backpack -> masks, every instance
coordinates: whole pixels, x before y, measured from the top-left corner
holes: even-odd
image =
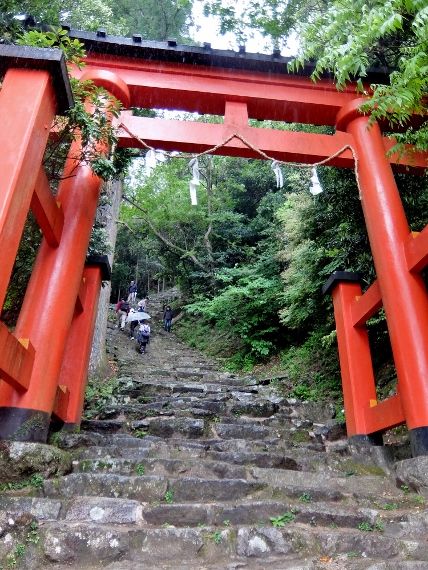
[[[150,329],[149,325],[145,324],[144,324],[142,325],[141,325],[139,330],[137,340],[140,342],[146,343],[149,341],[150,335]]]
[[[130,309],[130,307],[129,303],[125,301],[125,302],[122,303],[120,310],[124,311],[128,313]]]

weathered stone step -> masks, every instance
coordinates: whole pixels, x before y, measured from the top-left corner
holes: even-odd
[[[280,408],[278,404],[262,399],[255,400],[253,404],[236,404],[229,400],[227,394],[219,393],[220,397],[204,396],[200,398],[193,396],[185,397],[181,396],[173,399],[169,397],[156,398],[147,403],[145,397],[143,402],[134,401],[125,403],[119,403],[112,407],[106,407],[104,411],[100,413],[99,418],[104,419],[123,417],[135,420],[153,415],[172,415],[175,411],[177,415],[195,415],[199,414],[207,416],[220,416],[228,422],[234,421],[238,423],[242,417],[247,422],[259,418],[268,425],[283,425],[299,427],[312,427],[312,421],[295,418],[283,411],[278,413]],[[82,429],[87,429],[84,423]]]
[[[241,386],[224,382],[213,382],[207,381],[189,382],[185,382],[178,380],[152,378],[148,380],[146,372],[146,377],[139,381],[134,379],[131,385],[123,387],[120,391],[120,395],[127,395],[134,398],[164,395],[184,394],[188,393],[198,395],[206,394],[228,393],[237,398],[242,400],[246,396],[247,401],[250,396],[256,394],[266,392],[266,390],[255,385],[251,386],[245,385]],[[275,399],[281,399],[276,396]],[[268,391],[265,395],[269,395]]]
[[[119,379],[120,382],[124,378],[131,382],[147,381],[158,379],[168,379],[172,377],[177,381],[190,383],[199,382],[206,382],[215,384],[219,383],[231,386],[235,386],[239,389],[243,387],[257,387],[262,386],[266,388],[271,388],[260,383],[255,379],[247,379],[228,373],[220,372],[210,365],[203,365],[194,360],[195,366],[187,366],[180,365],[179,356],[170,353],[171,362],[159,364],[150,360],[145,360],[144,367],[138,375],[128,376],[130,367],[122,366],[128,372]]]
[[[125,423],[123,420],[115,419],[101,419],[87,420],[83,419],[80,426],[83,431],[87,430],[100,433],[105,433],[109,434],[121,432],[124,433],[125,429]]]
[[[402,517],[402,520],[391,520],[385,526],[385,532],[389,535],[401,538],[408,538],[410,539],[419,536],[425,536],[426,538],[428,549],[428,511],[426,508],[420,512],[417,512],[413,505],[413,512],[407,512],[405,516]]]
[[[140,413],[144,416],[147,410],[153,409],[154,410],[184,410],[197,407],[209,410],[214,414],[218,414],[226,411],[226,406],[228,398],[226,394],[220,393],[207,397],[199,398],[190,395],[186,396],[162,397],[147,398],[143,397],[143,399],[138,398],[129,402],[119,403],[113,407],[106,407],[105,414],[120,413],[128,414]]]
[[[65,520],[73,522],[78,521],[92,523],[114,525],[122,525],[141,524],[143,507],[140,501],[120,498],[94,497],[84,496],[82,497],[76,497],[63,507],[63,513]]]
[[[118,498],[94,497],[88,496],[74,497],[70,500],[64,500],[36,497],[10,496],[2,496],[0,500],[0,512],[5,511],[11,515],[21,515],[26,512],[39,521],[43,522],[64,519],[70,521],[94,522],[100,524],[142,524],[142,505],[140,501]]]
[[[297,431],[277,430],[273,429],[268,431],[268,435],[263,435],[262,430],[270,429],[261,426],[261,429],[255,429],[254,433],[260,436],[253,439],[250,434],[250,430],[246,431],[244,425],[241,432],[244,437],[238,438],[241,425],[234,429],[233,424],[229,429],[228,424],[222,424],[226,427],[221,427],[222,439],[219,433],[217,438],[212,440],[209,444],[210,449],[214,451],[272,451],[276,453],[289,450],[290,447],[303,448],[313,451],[325,451],[325,447],[323,443],[313,442],[306,431]]]
[[[311,438],[306,431],[301,430],[299,432],[294,428],[287,429],[286,427],[279,428],[266,426],[259,422],[255,422],[243,421],[239,419],[234,419],[227,423],[215,422],[199,418],[191,418],[184,416],[177,417],[171,416],[165,417],[151,417],[131,423],[131,428],[145,429],[150,434],[164,438],[185,437],[194,439],[206,436],[210,436],[222,439],[247,439],[252,441],[270,439],[293,440],[298,432],[300,439],[310,442]]]
[[[308,460],[313,459],[313,469],[317,469],[317,462],[320,462],[320,456],[325,455],[318,452],[318,448],[313,449],[309,446],[300,446],[289,450],[285,444],[278,439],[272,440],[227,440],[199,438],[195,440],[189,439],[172,438],[163,440],[152,436],[147,436],[141,439],[142,444],[134,449],[125,445],[95,446],[91,448],[84,448],[75,452],[75,458],[86,459],[107,457],[136,458],[144,456],[179,459],[205,457],[209,454],[211,459],[222,461],[222,453],[227,461],[236,454],[271,453],[277,455],[282,453],[287,457],[297,455],[301,457],[306,455]],[[335,454],[331,453],[329,459],[329,464],[334,465]],[[341,465],[342,457],[338,455],[338,469]],[[348,468],[344,462],[343,467],[344,474]],[[356,462],[351,462],[352,469],[356,467]]]
[[[104,446],[96,446],[80,450],[75,453],[75,457],[79,459],[111,459],[112,457],[132,459],[138,460],[145,457],[154,457],[167,459],[171,457],[179,459],[182,458],[198,458],[204,456],[208,447],[205,442],[200,444],[198,440],[174,440],[174,439],[163,441],[159,438],[155,438],[159,440],[154,443],[150,440],[147,445],[143,445],[133,448],[118,445]],[[148,436],[140,440],[144,442],[152,436]]]
[[[184,570],[235,570],[239,569],[258,570],[320,570],[321,567],[317,556],[313,561],[306,559],[297,559],[293,556],[287,556],[275,557],[269,556],[258,562],[253,559],[245,563],[241,557],[239,561],[231,562],[225,561],[220,565],[213,563],[207,563],[195,562],[191,560],[184,560],[181,565]],[[359,560],[344,554],[339,556],[334,560],[329,558],[329,563],[334,565],[335,570],[388,570],[426,570],[426,562],[394,560],[393,562],[377,561],[373,559],[363,558]],[[135,562],[120,561],[111,563],[103,567],[107,570],[135,570]],[[81,566],[69,565],[54,565],[51,570],[81,570]],[[175,562],[164,562],[156,567],[162,570],[178,570]],[[142,561],[138,566],[138,570],[153,570],[151,563]],[[86,570],[98,570],[99,567],[86,567]]]
[[[136,499],[140,501],[152,501],[161,500],[167,491],[168,481],[165,477],[152,476],[142,477],[136,476],[132,477],[113,474],[97,474],[75,473],[66,476],[56,480],[48,480],[44,482],[43,489],[44,495],[48,497],[61,498],[71,498],[75,496],[92,496]]]
[[[313,473],[302,471],[293,471],[281,469],[266,469],[255,467],[249,469],[250,476],[257,481],[262,481],[273,488],[285,490],[288,495],[298,497],[303,494],[309,495],[310,500],[319,498],[333,500],[337,500],[349,497],[372,498],[383,503],[400,501],[403,497],[403,492],[398,489],[389,478],[378,476],[338,477],[330,475],[327,479],[325,472]]]
[[[173,382],[172,380],[164,381],[154,379],[151,381],[146,380],[143,382],[136,383],[131,387],[121,391],[121,395],[129,396],[134,399],[141,398],[170,397],[174,394],[186,394],[189,396],[199,394],[207,394],[208,392],[206,388],[199,385],[199,383],[188,384],[186,385],[179,382]],[[219,393],[227,390],[222,390],[220,386],[215,385],[211,391],[211,393]]]
[[[339,475],[352,478],[362,475],[385,476],[383,469],[370,462],[370,458],[364,456],[344,454],[342,449],[337,453],[331,450],[327,453],[311,449],[307,447],[279,447],[275,449],[261,441],[204,439],[192,440],[169,439],[165,440],[148,436],[141,441],[149,440],[149,450],[147,456],[153,457],[181,459],[194,458],[204,458],[216,461],[222,461],[238,465],[251,465],[268,468],[272,467],[282,469],[316,472],[323,472],[327,471],[329,475]],[[133,450],[125,450],[113,447],[105,450],[112,456],[116,453],[118,457],[134,458]],[[94,448],[94,453],[89,452],[83,452],[82,457],[102,457],[104,448]]]
[[[60,514],[62,504],[60,500],[41,497],[13,496],[4,495],[0,497],[0,511],[5,511],[9,513],[17,514],[28,513],[40,521],[46,521],[57,520]]]
[[[261,449],[253,449],[254,445],[246,440],[236,441],[219,441],[211,443],[202,456],[208,459],[223,461],[239,465],[252,465],[263,468],[272,468],[311,472],[327,473],[328,477],[332,475],[345,477],[351,479],[364,475],[385,478],[385,472],[383,468],[372,463],[369,457],[358,455],[352,455],[345,453],[341,450],[337,453],[331,450],[327,453],[304,447],[273,448],[269,450],[268,446],[259,446]]]
[[[270,452],[250,452],[242,451],[230,452],[212,451],[210,450],[205,452],[205,458],[227,462],[238,465],[245,465],[254,466],[262,468],[274,468],[294,470],[308,469],[313,464],[309,464],[307,452],[303,455],[304,462],[300,458],[288,453],[287,454]],[[325,454],[312,452],[315,456],[310,459],[319,464],[325,465]]]
[[[367,523],[373,525],[378,521],[379,512],[372,509],[345,508],[325,503],[301,504],[288,504],[278,501],[240,501],[239,503],[231,502],[220,504],[178,504],[147,506],[143,506],[143,518],[147,523],[157,526],[168,524],[180,527],[201,525],[201,524],[222,526],[237,525],[270,525],[271,516],[278,519],[286,513],[292,523],[303,523],[313,525],[357,528],[360,523]]]
[[[170,568],[167,563],[172,563],[174,568],[187,569],[186,560],[196,569],[201,570],[211,564],[221,569],[247,567],[244,560],[251,559],[250,568],[271,568],[265,564],[270,557],[280,557],[279,565],[272,568],[293,569],[293,560],[297,554],[301,557],[316,557],[318,564],[313,568],[319,568],[319,556],[341,556],[342,566],[332,566],[338,568],[369,568],[364,559],[372,558],[390,563],[389,567],[395,570],[412,559],[419,563],[428,561],[428,553],[425,542],[408,541],[385,536],[380,532],[369,533],[348,528],[337,529],[312,526],[300,523],[287,524],[283,529],[270,526],[243,526],[237,529],[212,527],[186,528],[169,527],[163,528],[128,528],[124,525],[118,527],[79,523],[64,522],[61,526],[48,523],[41,528],[41,549],[50,561],[65,564],[79,563],[85,569],[101,564],[108,569],[107,563],[117,562],[110,568],[125,569],[127,560],[140,568],[151,559],[147,568]],[[355,557],[357,566],[352,565]],[[304,566],[294,566],[301,570]]]
[[[276,430],[261,425],[249,424],[243,424],[223,423],[217,422],[219,423],[212,423],[210,431],[213,436],[223,439],[248,439],[252,441],[265,439],[280,438],[284,435],[284,431]]]
[[[118,429],[118,435],[128,429],[139,430],[158,437],[180,439],[184,437],[192,439],[200,439],[204,442],[207,435],[219,441],[208,444],[218,443],[222,449],[213,447],[213,449],[224,450],[234,449],[237,444],[242,448],[242,444],[235,442],[248,441],[248,450],[253,451],[264,450],[276,448],[283,449],[290,446],[306,447],[313,450],[324,450],[324,443],[313,439],[308,434],[307,430],[303,430],[270,427],[246,422],[232,423],[210,422],[200,418],[193,418],[166,416],[134,421],[127,424],[118,420],[102,420],[94,420],[86,421],[84,425],[88,429],[105,431],[110,434],[113,429]]]
[[[181,437],[186,437],[192,439],[200,438],[204,436],[205,432],[205,423],[203,419],[199,419],[183,417],[176,418],[174,417],[160,417],[156,418],[149,418],[136,422],[131,423],[131,428],[145,429],[152,435],[164,438]]]
[[[247,563],[242,558],[236,562],[226,560],[220,564],[202,561],[196,563],[192,560],[182,560],[180,564],[180,570],[235,570],[239,569],[258,570],[292,570],[316,570],[315,564],[307,560],[298,560],[293,557],[272,557],[264,558],[262,562],[257,562],[253,560]],[[105,568],[108,570],[135,570],[132,562],[128,563],[119,562],[110,564]],[[173,562],[164,562],[156,567],[162,570],[177,570],[177,565]],[[153,570],[153,567],[148,562],[148,566],[143,562],[138,565],[139,570]],[[75,570],[75,567],[56,567],[52,570]],[[366,570],[359,568],[354,570]]]
[[[323,471],[327,469],[330,474],[341,474],[352,478],[359,475],[384,475],[382,469],[370,463],[370,458],[356,456],[344,455],[342,448],[339,453],[331,452],[327,453],[314,450],[308,446],[287,448],[287,444],[277,439],[272,442],[244,440],[230,440],[208,439],[202,438],[194,440],[176,438],[163,440],[160,438],[148,435],[142,439],[134,438],[128,439],[120,433],[108,437],[117,438],[118,445],[98,446],[79,450],[75,453],[76,457],[88,459],[98,459],[114,457],[139,460],[144,457],[175,458],[173,459],[203,458],[232,463],[238,465],[253,465],[261,467],[274,467],[298,470]]]
[[[127,476],[112,474],[75,473],[56,480],[49,480],[44,482],[43,489],[45,496],[70,498],[74,496],[81,495],[135,499],[144,502],[169,500],[165,498],[169,496],[174,500],[184,502],[191,501],[228,500],[231,496],[237,499],[248,496],[265,487],[265,483],[251,482],[241,479],[201,479],[185,477],[179,479],[170,477],[158,476]]]
[[[144,438],[136,437],[128,433],[120,433],[106,434],[93,431],[83,431],[77,433],[61,433],[55,434],[55,444],[64,449],[77,449],[93,447],[101,447],[114,446],[118,445],[122,448],[146,448],[160,439],[156,437],[147,435]]]
[[[175,438],[166,439],[148,435],[136,441],[142,442],[137,446],[116,445],[96,446],[80,449],[75,452],[75,457],[81,459],[93,459],[107,457],[130,458],[150,457],[182,459],[191,458],[207,458],[239,464],[251,463],[254,456],[261,467],[266,463],[266,457],[271,454],[275,463],[282,453],[286,465],[290,465],[289,459],[299,458],[301,467],[308,466],[313,470],[317,470],[328,463],[330,469],[333,469],[337,460],[339,467],[346,459],[333,453],[326,454],[306,447],[297,447],[290,450],[277,439],[271,442],[262,440],[226,440],[201,438],[196,440]],[[343,471],[350,469],[344,462]],[[349,467],[356,468],[356,463],[352,462]]]
[[[115,457],[114,458],[101,460],[97,459],[89,459],[74,462],[73,469],[76,472],[93,473],[102,472],[115,473],[123,475],[152,475],[173,476],[177,477],[182,476],[202,478],[230,478],[246,479],[248,475],[247,468],[241,466],[231,465],[225,462],[188,459],[183,460],[177,459],[164,459],[146,458],[142,461],[137,461],[130,459],[119,459]]]
[[[392,564],[402,560],[414,559],[419,561],[428,560],[428,553],[425,540],[397,540],[392,537],[386,536],[381,532],[367,532],[350,528],[327,528],[298,524],[286,525],[283,529],[264,527],[244,527],[239,529],[237,535],[237,555],[261,557],[271,554],[287,553],[294,549],[298,549],[300,553],[321,554],[330,557],[352,554],[353,557],[362,558],[373,558],[384,561],[390,559]],[[350,568],[346,563],[343,568]]]

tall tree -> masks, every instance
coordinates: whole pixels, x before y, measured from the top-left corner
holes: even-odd
[[[73,28],[90,31],[103,28],[112,34],[129,36],[134,33],[139,33],[147,40],[164,40],[170,37],[174,37],[180,40],[188,39],[188,31],[192,21],[191,13],[193,0],[35,0],[0,0],[0,32],[6,42],[22,25],[47,25],[58,26],[64,23],[70,24]]]
[[[240,37],[245,32],[257,30],[270,39],[274,46],[283,46],[292,31],[297,32],[300,45],[299,54],[290,68],[296,70],[308,60],[315,61],[315,69],[312,76],[316,81],[324,71],[333,72],[339,89],[351,80],[356,80],[361,91],[369,66],[388,66],[390,73],[390,85],[371,85],[372,92],[363,110],[370,111],[374,119],[386,119],[390,124],[392,131],[406,131],[396,133],[398,141],[414,143],[418,149],[428,150],[428,123],[425,119],[428,109],[428,7],[425,0],[335,0],[327,2],[320,0],[250,0],[244,4],[244,14],[236,3],[219,0],[205,0],[206,12],[216,14],[220,17],[222,33],[233,30]],[[415,127],[410,120],[415,113],[422,118]]]
[[[130,35],[134,33],[140,33],[145,39],[162,41],[172,37],[182,41],[188,39],[188,31],[191,24],[191,13],[193,0],[116,0],[111,2],[111,7],[113,14],[113,21],[119,22],[124,35]]]

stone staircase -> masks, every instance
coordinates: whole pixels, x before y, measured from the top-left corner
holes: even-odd
[[[332,569],[411,570],[428,568],[428,517],[422,487],[397,486],[397,474],[383,449],[350,446],[341,427],[332,420],[333,410],[328,404],[295,401],[278,395],[270,382],[218,372],[212,362],[163,331],[154,318],[154,335],[146,355],[138,355],[133,342],[115,328],[110,330],[110,351],[117,359],[119,379],[113,402],[95,419],[83,421],[81,433],[56,435],[56,445],[72,453],[72,473],[42,481],[42,486],[4,492],[0,499],[0,536],[3,567],[68,569],[206,569],[297,570]],[[161,303],[153,301],[148,310],[158,317]],[[25,552],[16,557],[18,545],[25,545]]]

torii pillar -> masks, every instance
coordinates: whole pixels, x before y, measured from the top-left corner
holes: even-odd
[[[411,234],[393,173],[385,152],[381,132],[377,123],[369,124],[369,117],[362,115],[359,110],[362,100],[357,98],[340,111],[337,121],[337,128],[351,133],[358,161],[357,167],[362,205],[382,301],[385,312],[398,380],[397,389],[409,432],[413,456],[428,454],[428,296],[424,282],[419,272],[410,270],[406,254],[406,247]]]
[[[65,350],[81,285],[88,244],[96,212],[102,179],[95,175],[88,164],[78,164],[76,157],[80,157],[83,149],[80,140],[75,140],[71,146],[57,194],[64,211],[64,225],[59,245],[55,248],[43,239],[35,264],[17,324],[15,334],[19,337],[30,338],[35,350],[34,362],[27,391],[22,392],[5,383],[0,383],[0,439],[46,442],[52,412],[57,396],[58,383]],[[90,79],[106,89],[126,106],[130,105],[130,95],[127,85],[111,71],[88,72],[82,79]],[[101,145],[98,150],[109,150]]]

